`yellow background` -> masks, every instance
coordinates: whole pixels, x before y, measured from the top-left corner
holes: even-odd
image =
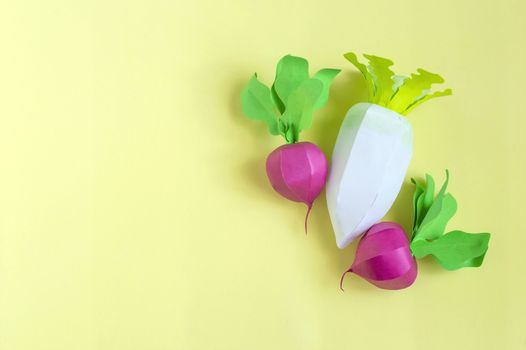
[[[526,6],[521,0],[274,1],[105,1],[2,1],[0,16],[0,350],[167,349],[526,349],[524,181],[526,175],[524,106]],[[355,276],[347,277],[345,294],[338,290],[339,276],[351,263],[355,247],[336,249],[323,195],[314,205],[308,237],[302,233],[305,206],[282,199],[270,189],[264,170],[265,156],[283,141],[266,133],[264,125],[246,119],[240,112],[239,90],[255,70],[266,83],[272,82],[276,60],[288,53],[309,57],[312,72],[325,66],[345,69],[334,84],[328,105],[316,113],[314,126],[301,137],[319,144],[329,156],[341,121],[348,107],[366,98],[364,82],[341,54],[350,50],[392,57],[399,73],[408,73],[420,66],[442,74],[455,95],[428,102],[409,115],[415,134],[414,157],[406,179],[430,172],[442,183],[444,168],[451,169],[451,191],[460,203],[458,213],[448,227],[493,234],[483,268],[446,272],[431,259],[421,260],[418,280],[411,288],[396,292],[379,290]],[[406,183],[388,218],[410,227],[411,187]]]

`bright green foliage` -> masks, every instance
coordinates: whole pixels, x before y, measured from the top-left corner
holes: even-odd
[[[448,222],[456,212],[457,204],[453,196],[445,193],[449,178],[448,172],[446,170],[446,179],[441,189],[434,199],[434,180],[430,175],[426,175],[427,181],[422,194],[417,200],[417,206],[419,201],[423,203],[420,211],[416,210],[417,224],[413,231],[413,238],[425,239],[430,240],[437,238],[442,235]]]
[[[328,99],[330,87],[335,77],[340,71],[336,69],[323,69],[317,72],[313,77],[309,77],[308,62],[304,58],[286,55],[277,64],[275,81],[270,89],[257,80],[256,75],[248,82],[241,94],[242,106],[244,114],[251,119],[264,121],[267,125],[271,134],[275,135],[279,134],[283,136],[289,144],[299,141],[299,133],[311,126],[313,111],[325,105]]]
[[[312,116],[316,102],[321,95],[323,88],[323,83],[317,79],[307,79],[297,88],[291,93],[287,101],[287,107],[282,115],[281,119],[284,124],[289,126],[298,133],[310,127],[312,120]]]
[[[368,66],[359,62],[355,54],[350,52],[344,55],[362,74],[365,78],[369,93],[369,102],[391,109],[403,115],[407,115],[414,108],[424,102],[432,98],[443,96],[452,95],[451,89],[429,93],[433,84],[439,84],[444,82],[443,78],[437,74],[432,73],[420,68],[409,77],[400,76],[395,74],[390,68],[393,64],[392,60],[376,56],[363,54],[369,62]]]
[[[433,179],[430,175],[426,175],[426,185],[419,184],[415,179],[411,179],[413,183],[416,186],[413,198],[414,217],[413,230],[413,236],[419,227],[423,220],[423,219],[433,203],[434,196],[435,184]]]
[[[271,95],[270,89],[259,81],[257,78],[257,74],[254,74],[242,92],[241,97],[243,102],[242,105],[243,113],[253,119],[264,121],[267,125],[271,134],[274,135],[278,135],[278,124],[275,115],[275,105]]]
[[[432,241],[422,240],[414,241],[411,245],[412,252],[416,258],[422,258],[428,255],[433,255],[438,262],[445,268],[449,270],[454,270],[465,267],[479,267],[482,263],[487,250],[490,237],[490,233],[484,233],[472,234],[457,230],[448,233]]]
[[[281,101],[286,102],[293,91],[297,90],[302,83],[309,78],[308,63],[306,59],[300,57],[296,57],[288,55],[282,58],[278,63],[276,69],[276,75],[274,84],[275,90]]]
[[[453,270],[465,267],[477,267],[482,264],[488,245],[490,233],[471,234],[457,230],[444,234],[448,223],[455,213],[457,209],[456,201],[450,193],[446,193],[449,177],[448,171],[446,171],[446,179],[436,197],[434,193],[435,183],[431,175],[426,175],[426,184],[421,184],[413,178],[412,181],[415,185],[415,190],[413,198],[413,210],[414,214],[413,233],[411,243],[411,251],[416,258],[422,258],[428,255],[433,255],[438,262],[446,269]]]
[[[316,109],[322,107],[326,104],[328,100],[330,87],[333,81],[336,76],[340,71],[339,69],[321,69],[312,77],[322,82],[323,86],[321,94],[314,106]]]

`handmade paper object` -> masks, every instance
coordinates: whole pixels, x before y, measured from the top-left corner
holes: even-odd
[[[456,200],[450,193],[446,193],[449,178],[449,174],[446,170],[446,179],[439,192],[435,195],[435,187],[434,180],[430,175],[426,175],[426,180],[423,184],[413,179],[415,186],[413,201],[413,231],[410,243],[401,225],[390,222],[383,222],[375,224],[363,235],[359,242],[353,264],[342,276],[340,283],[340,289],[347,273],[351,272],[365,279],[379,288],[392,290],[406,288],[412,285],[417,276],[417,265],[415,259],[420,259],[431,254],[443,267],[449,270],[454,270],[466,267],[479,267],[482,263],[488,248],[490,233],[480,233],[474,234],[456,230],[445,233],[448,222],[456,212],[457,206]]]
[[[347,112],[339,132],[332,155],[332,163],[327,183],[327,204],[338,247],[342,249],[380,220],[387,213],[399,192],[412,156],[412,145],[413,135],[411,126],[404,116],[415,107],[431,98],[452,94],[450,89],[433,93],[429,91],[433,84],[442,83],[443,79],[439,75],[420,69],[409,77],[395,75],[390,68],[394,62],[378,56],[364,55],[369,61],[368,67],[359,62],[355,54],[349,53],[344,56],[360,70],[366,81],[369,94],[369,103],[361,103],[354,106]]]
[[[392,222],[383,222],[372,226],[359,242],[354,262],[349,270],[344,273],[340,282],[340,288],[342,288],[343,279],[348,272],[352,272],[360,276],[376,286],[383,289],[397,290],[409,287],[415,280],[417,276],[417,266],[409,248],[409,243],[405,232],[401,226]]]
[[[325,185],[328,168],[327,161],[321,149],[312,143],[308,142],[299,142],[299,133],[311,126],[314,111],[327,103],[331,83],[340,70],[336,69],[321,69],[310,78],[308,62],[304,58],[288,55],[282,58],[277,64],[275,80],[270,88],[258,80],[257,74],[253,75],[241,93],[242,107],[244,114],[251,119],[260,120],[266,123],[269,131],[273,135],[282,135],[287,143],[279,147],[269,154],[266,163],[266,173],[274,190],[289,200],[305,203],[308,208],[305,220],[305,232],[307,228],[307,218],[314,201]]]

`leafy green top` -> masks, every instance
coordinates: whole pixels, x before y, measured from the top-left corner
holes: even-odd
[[[446,170],[446,180],[435,198],[435,183],[431,175],[426,175],[426,181],[423,185],[414,179],[411,180],[415,186],[415,190],[413,198],[413,208],[414,216],[412,237],[410,246],[413,254],[416,258],[422,258],[428,255],[433,255],[438,262],[445,268],[449,270],[454,270],[464,267],[477,267],[481,265],[488,247],[490,233],[471,234],[457,230],[444,234],[448,222],[456,212],[457,206],[456,200],[450,193],[446,193],[450,173]]]
[[[314,110],[319,108],[326,104],[329,94],[329,90],[333,80],[340,70],[336,69],[323,69],[317,72],[313,77],[309,77],[308,61],[304,58],[286,55],[277,64],[275,81],[270,89],[257,79],[257,74],[253,75],[241,93],[242,107],[244,114],[251,119],[264,121],[272,135],[282,135],[288,143],[296,143],[299,139],[299,133],[312,125],[312,115]]]
[[[394,64],[391,60],[377,56],[364,54],[364,56],[369,62],[368,66],[359,62],[356,54],[349,52],[344,55],[362,74],[366,81],[369,93],[369,102],[391,109],[403,115],[406,115],[417,106],[430,99],[435,97],[451,95],[453,93],[451,89],[430,93],[430,89],[433,84],[443,83],[444,81],[440,75],[429,72],[421,68],[417,69],[417,73],[412,73],[410,77],[397,75],[389,68]]]

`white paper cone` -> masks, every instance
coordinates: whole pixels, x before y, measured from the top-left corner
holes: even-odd
[[[354,239],[366,231],[387,213],[399,192],[412,156],[412,129],[406,118],[391,110],[371,103],[361,103],[352,107],[348,112],[341,126],[332,157],[332,162],[327,184],[327,203],[337,242],[338,248],[344,248]]]

